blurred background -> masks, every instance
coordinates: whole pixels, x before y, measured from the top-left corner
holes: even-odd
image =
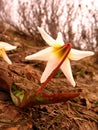
[[[54,38],[56,38],[58,31],[62,32],[65,43],[67,42],[71,42],[75,48],[87,50],[92,50],[97,51],[98,49],[98,1],[96,0],[0,0],[0,21],[4,23],[7,23],[8,27],[10,27],[16,30],[20,33],[25,34],[32,37],[36,42],[37,43],[41,43],[44,45],[46,45],[40,35],[37,29],[37,25],[41,27]]]

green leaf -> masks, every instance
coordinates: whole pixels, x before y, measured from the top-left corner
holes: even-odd
[[[10,91],[12,100],[15,104],[15,105],[19,105],[19,103],[23,101],[24,96],[24,92],[26,91],[22,90],[20,90],[20,89],[16,87],[18,86],[13,85],[12,84],[11,89]]]
[[[44,98],[40,96],[37,96],[36,99],[36,101],[40,101],[40,102],[44,100]]]

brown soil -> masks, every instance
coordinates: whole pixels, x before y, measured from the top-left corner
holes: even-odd
[[[96,52],[94,56],[75,62],[72,61],[72,68],[74,77],[77,84],[77,87],[73,88],[66,79],[63,74],[59,71],[49,84],[46,89],[50,91],[50,92],[67,91],[78,91],[80,92],[80,96],[72,100],[70,100],[64,103],[61,103],[46,105],[35,106],[29,109],[22,109],[18,107],[15,106],[12,101],[9,94],[3,91],[0,91],[0,130],[98,130],[98,53]],[[34,53],[43,48],[40,44],[35,44],[34,40],[30,37],[26,36],[22,34],[21,35],[7,28],[7,30],[0,22],[0,41],[4,41],[18,46],[17,50],[12,51],[8,52],[8,57],[12,60],[13,64],[9,66],[9,70],[17,73],[15,74],[33,81],[32,84],[34,81],[34,84],[39,84],[39,80],[42,73],[45,67],[45,63],[40,61],[25,62],[24,59],[27,55]],[[1,63],[0,67],[5,66],[7,66],[7,64],[1,57],[0,62]],[[25,76],[26,72],[29,72],[29,74]],[[3,85],[1,84],[0,84],[1,87]],[[27,81],[27,85],[28,87],[28,83]],[[22,80],[21,83],[22,85]]]

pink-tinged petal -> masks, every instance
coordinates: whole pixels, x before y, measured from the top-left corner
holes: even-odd
[[[64,44],[63,37],[62,38],[62,34],[63,33],[59,32],[58,33],[56,41],[56,45],[57,44],[61,46],[65,45]]]
[[[70,54],[69,52],[68,58],[72,60],[79,60],[86,57],[94,55],[94,52],[90,51],[85,51],[73,49],[71,49]]]
[[[0,42],[0,49],[4,48],[7,52],[8,51],[13,50],[17,48],[17,46],[14,46],[5,42]]]
[[[42,50],[36,53],[25,57],[26,60],[37,60],[48,61],[49,57],[52,52],[52,47],[48,47],[48,48]]]
[[[68,58],[66,58],[66,59],[63,63],[60,68],[61,68],[62,71],[70,83],[75,87],[76,84],[73,77],[71,67],[70,62]]]
[[[44,83],[50,75],[58,65],[61,61],[61,60],[57,58],[52,54],[50,57],[50,58],[47,63],[46,67],[42,75],[41,79],[41,83]]]
[[[44,71],[47,73],[43,74],[44,76],[43,75],[44,79],[42,78],[41,80],[42,84],[38,91],[41,92],[43,89],[43,87],[44,89],[47,84],[56,73],[64,61],[67,57],[69,53],[71,48],[71,44],[66,44],[62,47],[58,48],[57,47],[51,56],[49,62],[52,62],[48,64],[48,68],[46,66],[47,71]],[[60,58],[57,53],[60,53],[61,54]],[[48,70],[49,66],[52,68]],[[44,77],[47,76],[48,75],[48,77]]]
[[[38,27],[38,29],[41,35],[46,42],[49,46],[53,46],[56,40],[55,40],[45,32],[42,28]]]

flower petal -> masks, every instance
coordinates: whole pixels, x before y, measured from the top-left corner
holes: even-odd
[[[72,73],[70,62],[68,58],[66,58],[66,59],[63,63],[60,68],[61,68],[62,71],[70,83],[75,87],[76,84],[75,83]]]
[[[3,48],[1,51],[0,49],[0,55],[8,64],[12,64],[11,60],[10,60],[4,50]]]
[[[52,47],[48,47],[48,48],[42,50],[36,53],[25,57],[26,60],[37,60],[48,61],[48,59],[50,55],[52,52]]]
[[[71,49],[70,54],[69,52],[68,58],[72,60],[79,60],[88,56],[94,55],[94,52],[90,51],[82,51],[74,49]]]
[[[46,42],[49,46],[53,46],[53,44],[54,44],[56,40],[54,39],[45,32],[42,28],[38,27],[38,29],[41,34],[41,35]]]
[[[58,45],[63,46],[64,45],[63,36],[62,38],[62,33],[60,32],[58,32],[58,35],[56,40],[56,44],[60,44]]]
[[[6,51],[9,51],[17,48],[17,46],[14,46],[9,44],[5,42],[0,42],[0,49],[4,48]]]
[[[41,79],[41,83],[45,82],[50,75],[56,67],[57,67],[61,60],[60,60],[57,58],[52,54],[51,54],[50,58],[47,63],[46,67],[42,75]],[[49,58],[49,57],[48,56],[48,58]]]

